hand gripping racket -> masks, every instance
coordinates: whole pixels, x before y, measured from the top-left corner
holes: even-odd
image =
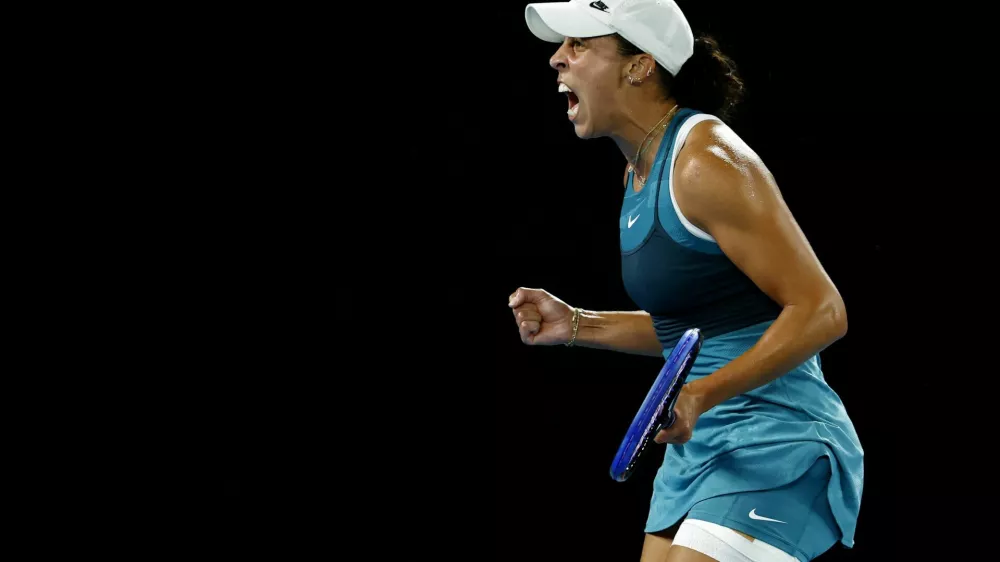
[[[624,482],[631,476],[637,462],[648,443],[660,430],[671,426],[674,421],[674,405],[682,387],[701,348],[703,337],[699,329],[693,328],[686,331],[668,357],[632,422],[618,449],[610,470],[611,477],[618,482]]]

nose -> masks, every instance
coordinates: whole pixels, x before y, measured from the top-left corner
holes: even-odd
[[[552,56],[549,61],[550,67],[556,70],[564,69],[567,65],[567,59],[565,49],[565,43],[563,43]]]

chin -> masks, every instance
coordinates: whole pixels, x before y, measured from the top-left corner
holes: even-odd
[[[581,139],[591,139],[601,136],[595,133],[592,127],[585,123],[581,124],[574,123],[574,131],[577,137]]]
[[[606,132],[598,126],[600,124],[595,124],[590,115],[581,115],[579,121],[571,121],[572,126],[573,125],[576,136],[581,139],[594,139],[606,136]]]

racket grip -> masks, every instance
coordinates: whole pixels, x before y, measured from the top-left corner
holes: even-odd
[[[661,418],[658,425],[652,434],[654,435],[660,431],[668,428],[672,426],[675,420],[676,416],[674,414],[672,406],[669,412],[665,413]]]

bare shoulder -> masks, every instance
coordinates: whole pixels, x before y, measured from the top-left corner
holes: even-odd
[[[781,205],[781,195],[774,179],[757,153],[726,124],[713,120],[709,120],[698,124],[692,129],[679,153],[675,164],[673,189],[678,205],[690,221],[701,228],[714,221],[733,219],[745,214],[774,212],[776,204]]]
[[[675,164],[673,189],[675,201],[689,221],[711,235],[725,255],[766,294],[781,305],[805,303],[817,307],[833,304],[836,310],[843,310],[843,304],[832,281],[826,273],[782,197],[774,179],[757,154],[726,125],[714,121],[697,124],[687,138]]]

